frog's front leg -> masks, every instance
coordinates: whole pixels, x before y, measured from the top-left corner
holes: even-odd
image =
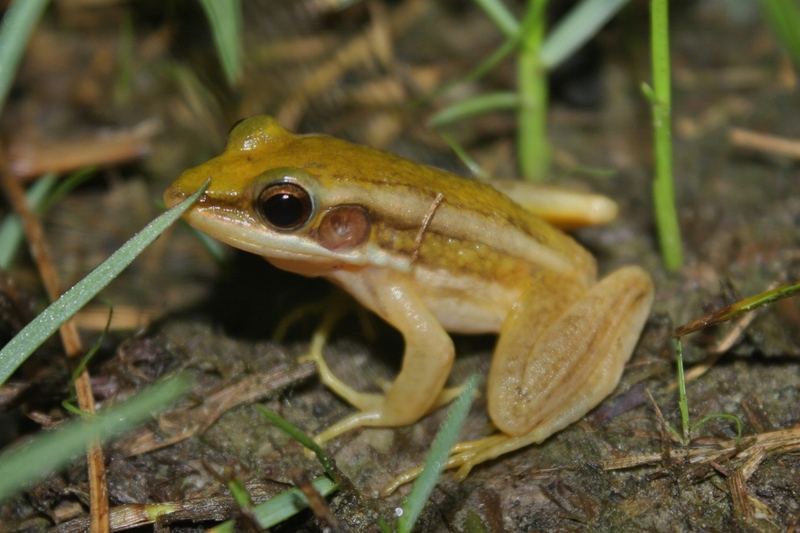
[[[357,279],[347,279],[347,285],[356,297],[401,332],[405,341],[405,349],[400,373],[386,395],[362,393],[352,390],[331,374],[325,383],[361,411],[341,421],[315,437],[316,442],[321,443],[357,427],[368,426],[399,426],[411,424],[445,400],[454,396],[443,389],[451,369],[454,358],[454,347],[451,339],[417,293],[414,287],[404,275],[385,269],[377,269],[371,272],[360,272]],[[348,272],[341,272],[340,277],[348,276]]]

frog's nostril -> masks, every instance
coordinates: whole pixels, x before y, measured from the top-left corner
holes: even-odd
[[[179,203],[183,200],[186,196],[182,191],[173,184],[166,189],[164,193],[163,200],[167,208],[170,208]]]

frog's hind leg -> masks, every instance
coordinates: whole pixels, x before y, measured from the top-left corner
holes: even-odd
[[[454,479],[463,480],[473,466],[533,443],[538,443],[582,417],[613,391],[634,348],[650,309],[653,293],[652,283],[646,272],[638,267],[628,267],[616,271],[589,290],[584,296],[570,302],[567,290],[567,303],[561,307],[557,302],[543,303],[539,290],[531,290],[503,325],[490,372],[487,394],[490,417],[501,432],[481,440],[457,444],[444,468],[460,468]],[[385,494],[420,474],[415,470],[402,475],[384,490]]]
[[[621,376],[625,364],[631,355],[650,310],[653,294],[652,283],[648,274],[640,267],[630,266],[614,272],[592,287],[542,332],[533,334],[520,323],[537,321],[539,317],[512,313],[503,326],[493,360],[487,388],[489,414],[495,425],[505,434],[522,437],[547,426],[550,434],[576,421],[613,391]],[[537,299],[537,290],[531,290],[526,298]]]
[[[533,443],[541,442],[551,435],[578,420],[610,394],[619,382],[625,365],[633,351],[650,310],[653,297],[653,287],[649,276],[641,267],[629,266],[616,271],[603,279],[573,304],[541,334],[532,339],[518,321],[537,320],[535,316],[511,316],[503,326],[490,373],[487,391],[489,413],[493,422],[504,435],[502,440],[464,452],[458,477],[463,478],[474,465]],[[507,352],[512,348],[517,349],[527,346],[525,357]],[[535,290],[529,298],[536,298]]]

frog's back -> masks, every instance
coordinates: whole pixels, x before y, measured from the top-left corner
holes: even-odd
[[[370,213],[374,242],[393,253],[413,255],[417,265],[498,278],[519,279],[527,277],[532,269],[554,271],[568,275],[572,273],[591,282],[595,276],[594,258],[570,238],[489,185],[408,160],[387,152],[355,144],[325,135],[295,135],[282,128],[271,117],[261,116],[249,119],[232,131],[226,151],[219,159],[228,159],[221,168],[236,169],[234,179],[257,175],[269,169],[283,167],[300,168],[319,181],[321,190],[326,191],[324,202],[330,205],[353,204],[366,207]],[[426,218],[430,221],[423,229]]]

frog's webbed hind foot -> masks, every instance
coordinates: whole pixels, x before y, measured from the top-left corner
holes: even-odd
[[[442,470],[458,469],[453,479],[459,482],[464,480],[474,466],[488,460],[493,459],[501,455],[540,441],[539,434],[522,437],[513,437],[499,433],[479,440],[460,442],[451,449],[450,456],[444,465]],[[380,496],[385,497],[391,494],[399,487],[416,479],[422,472],[424,464],[399,475],[391,482],[381,489]]]
[[[486,438],[458,443],[452,448],[448,459],[444,465],[443,470],[458,469],[453,476],[454,481],[461,482],[466,478],[474,467],[481,463],[485,462],[535,443],[540,443],[557,430],[554,426],[558,425],[560,421],[556,419],[547,421],[524,436],[515,437],[501,433],[497,433]],[[381,497],[388,496],[401,486],[414,480],[421,474],[423,466],[418,466],[399,475],[381,490]]]

